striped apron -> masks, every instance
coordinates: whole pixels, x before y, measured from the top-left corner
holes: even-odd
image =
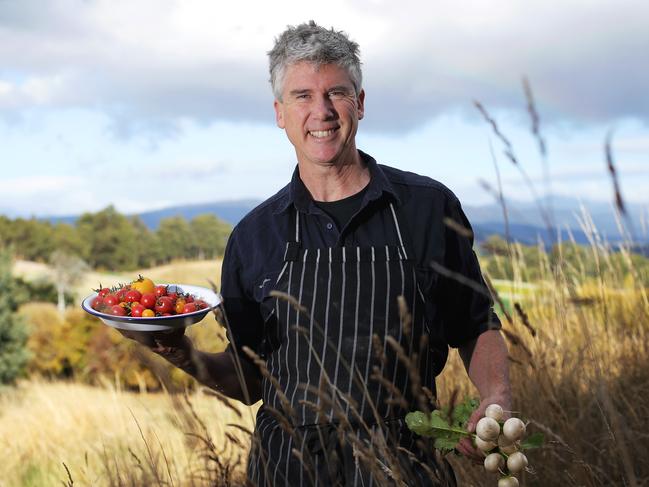
[[[284,294],[269,296],[262,302],[265,318],[264,355],[267,371],[262,384],[263,404],[258,413],[248,466],[248,478],[254,485],[267,486],[346,485],[350,486],[391,485],[402,479],[406,485],[456,485],[445,461],[435,461],[430,443],[411,434],[402,419],[409,409],[418,409],[416,374],[423,386],[433,387],[434,375],[439,368],[427,344],[428,328],[424,316],[424,299],[418,284],[412,256],[394,206],[390,205],[397,245],[303,249],[300,242],[300,213],[293,213],[295,233],[288,238],[283,267],[272,289]],[[404,298],[409,316],[400,311],[398,299]],[[448,480],[434,482],[434,476]]]

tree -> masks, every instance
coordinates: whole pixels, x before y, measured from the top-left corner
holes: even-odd
[[[65,313],[65,294],[71,290],[83,277],[89,269],[85,261],[78,257],[57,249],[50,257],[50,263],[54,272],[54,283],[57,289],[57,296],[58,310],[61,316]]]
[[[136,241],[136,252],[138,256],[138,268],[145,268],[152,267],[164,261],[163,251],[157,234],[150,231],[140,217],[136,216],[131,216],[130,220],[138,237]]]
[[[54,249],[53,228],[49,222],[43,222],[34,218],[28,219],[19,218],[13,221],[10,241],[14,248],[17,257],[27,260],[42,262],[46,262],[49,256]]]
[[[28,335],[24,322],[17,317],[16,312],[17,307],[13,295],[13,278],[11,274],[11,259],[9,253],[6,249],[0,248],[0,384],[13,383],[23,370],[29,358],[26,345]]]
[[[194,237],[187,221],[181,216],[162,218],[157,233],[163,252],[164,258],[168,261],[174,258],[191,258],[192,249],[194,246]]]
[[[190,228],[194,238],[194,247],[193,257],[200,259],[212,259],[219,255],[223,254],[228,237],[231,232],[231,226],[217,217],[213,214],[202,214],[194,217],[190,222]]]
[[[77,229],[73,226],[66,223],[58,223],[53,228],[53,236],[55,249],[62,251],[70,255],[75,255],[84,260],[88,259],[90,252],[90,242],[82,239]]]
[[[77,225],[78,230],[83,240],[89,242],[90,248],[88,262],[94,268],[101,268],[109,270],[130,270],[136,268],[138,261],[136,244],[138,236],[131,222],[123,215],[117,212],[112,205],[94,214],[86,213],[81,216]]]

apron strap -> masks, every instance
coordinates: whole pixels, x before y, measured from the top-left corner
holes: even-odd
[[[396,233],[398,240],[398,249],[401,259],[405,260],[409,260],[415,256],[412,250],[409,233],[405,224],[400,224],[400,220],[404,222],[403,214],[400,208],[395,209],[394,204],[390,202],[390,209],[393,220]],[[300,237],[301,233],[300,220],[301,219],[299,210],[295,209],[291,214],[291,218],[294,219],[294,225],[289,224],[289,228],[294,227],[294,234],[289,236],[286,245],[284,256],[284,261],[295,261],[298,259],[301,246]],[[345,249],[343,246],[343,262],[345,259]]]
[[[391,201],[389,204],[395,227],[395,228],[399,243],[399,250],[402,259],[407,260],[414,259],[415,255],[412,249],[410,235],[406,224],[401,225],[399,221],[406,221],[400,208],[396,209]]]

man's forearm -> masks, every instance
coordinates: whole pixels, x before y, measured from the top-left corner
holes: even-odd
[[[464,346],[459,350],[469,377],[478,390],[482,399],[491,398],[500,398],[500,402],[507,402],[501,405],[506,409],[511,409],[511,389],[509,377],[509,367],[507,347],[499,330],[488,330]]]
[[[194,348],[190,339],[184,335],[181,346],[168,347],[160,346],[151,349],[174,365],[195,378],[201,383],[230,397],[251,405],[261,398],[261,381],[257,369],[244,359],[239,359],[240,369],[234,355],[228,352],[214,353],[203,352]]]

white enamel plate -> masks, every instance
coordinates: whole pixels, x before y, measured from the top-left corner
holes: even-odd
[[[81,306],[88,313],[101,319],[105,324],[114,328],[133,331],[166,331],[178,328],[184,328],[200,321],[210,312],[221,304],[222,298],[219,294],[208,288],[198,286],[179,284],[170,284],[168,287],[168,292],[189,293],[198,299],[202,299],[208,304],[207,308],[187,314],[144,318],[142,317],[116,316],[100,312],[91,307],[91,303],[98,293],[93,293],[85,298],[82,302]]]

